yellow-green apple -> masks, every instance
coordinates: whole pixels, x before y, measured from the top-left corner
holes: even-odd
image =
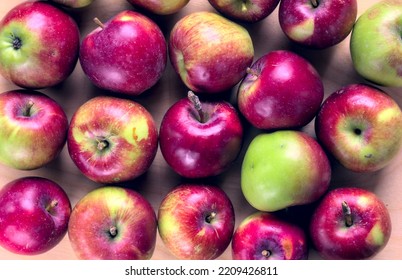
[[[9,182],[0,189],[0,246],[9,251],[17,254],[28,255],[32,255],[41,254],[50,250],[60,243],[67,232],[71,209],[71,204],[68,196],[62,187],[53,181],[42,177],[22,177]]]
[[[80,106],[71,118],[67,139],[68,152],[71,158],[81,172],[90,179],[97,182],[108,183],[126,181],[136,178],[146,172],[155,158],[158,146],[158,134],[153,117],[146,108],[134,101],[122,98],[103,96],[99,96],[91,99]]]
[[[15,169],[28,170],[36,169],[49,163],[55,159],[60,153],[66,142],[67,131],[69,126],[67,117],[62,107],[54,100],[40,91],[22,90],[13,90],[0,94],[0,121],[1,125],[0,134],[0,162]]]
[[[285,220],[279,218],[273,214],[259,211],[245,218],[239,225],[235,231],[232,239],[231,248],[232,256],[234,260],[303,260],[308,258],[308,248],[306,235],[302,228]]]
[[[88,6],[93,3],[94,0],[49,0],[51,1],[62,5],[66,7],[73,8],[83,8]]]
[[[240,21],[254,23],[262,20],[269,16],[275,9],[279,3],[279,0],[208,0],[211,5],[219,12],[225,16]]]
[[[53,86],[62,82],[71,74],[76,65],[78,57],[80,36],[78,27],[76,23],[68,14],[48,3],[41,1],[27,1],[16,6],[7,13],[0,22],[0,74],[9,81],[21,87],[28,88],[43,88]]]
[[[159,137],[159,142],[162,155],[171,168],[181,176],[189,178],[200,178],[218,175],[227,170],[237,157],[242,146],[243,130],[242,123],[236,110],[228,101],[209,101],[201,102],[195,94],[190,91],[188,98],[183,98],[175,103],[168,109],[163,118],[160,126]]]
[[[313,213],[310,225],[310,235],[314,246],[322,257],[326,259],[365,259],[373,257],[385,247],[390,237],[392,228],[390,216],[387,208],[380,198],[374,193],[358,187],[343,187],[332,190],[324,196]]]
[[[141,194],[133,190],[115,186],[104,186],[91,191],[79,200],[73,209],[68,227],[68,236],[72,247],[78,259],[99,260],[105,259],[114,260],[146,260],[151,258],[155,249],[157,230],[157,222],[155,212],[148,200]]]
[[[275,132],[259,134],[252,140],[247,149],[244,157],[241,169],[241,189],[247,201],[256,209],[262,211],[271,212],[287,208],[291,206],[309,204],[319,199],[328,189],[331,177],[331,167],[327,156],[322,148],[316,140],[304,132],[289,130],[280,130]]]
[[[350,33],[356,20],[357,14],[357,0],[281,0],[278,13],[280,26],[287,37],[292,41],[304,46],[320,49],[328,48],[337,44],[344,40]]]
[[[313,66],[307,60],[295,53],[285,50],[276,50],[268,53],[259,58],[251,67],[247,69],[247,74],[240,84],[238,91],[238,106],[240,111],[247,120],[254,126],[260,129],[273,129],[296,128],[307,125],[315,116],[319,109],[324,97],[324,87],[319,74]]]
[[[190,0],[151,0],[153,1],[145,0],[127,0],[127,1],[135,6],[137,6],[145,9],[155,14],[162,15],[169,15],[177,12],[187,5]]]
[[[221,189],[215,186],[198,184],[182,184],[173,189],[163,198],[158,211],[158,228],[160,236],[164,244],[168,249],[176,258],[181,259],[193,260],[197,259],[210,260],[215,259],[221,255],[229,245],[233,234],[235,222],[235,215],[232,203],[226,193]]]
[[[252,40],[247,30],[242,26],[215,13],[204,11],[190,13],[176,23],[170,33],[169,48],[169,56],[174,69],[178,74],[185,85],[191,90],[196,92],[211,93],[218,93],[230,89],[238,83],[242,79],[246,72],[247,67],[251,65],[254,55],[254,49]]]
[[[350,42],[350,51],[354,67],[359,74],[366,79],[379,85],[388,86],[402,87],[402,44],[401,40],[402,20],[402,1],[398,0],[384,0],[376,3],[364,12],[357,20],[352,32]]]
[[[163,74],[167,63],[167,46],[165,38],[162,32],[157,24],[149,18],[135,11],[126,10],[119,13],[103,24],[96,17],[95,20],[99,26],[84,37],[81,44],[79,57],[82,68],[86,75],[93,84],[100,88],[129,95],[139,95],[153,86],[157,83]]]
[[[330,152],[341,164],[347,168],[356,172],[369,172],[376,171],[386,166],[396,155],[400,148],[402,141],[402,113],[398,104],[392,97],[378,88],[364,84],[350,84],[339,89],[329,96],[323,103],[315,121],[315,127],[317,138],[326,150]]]

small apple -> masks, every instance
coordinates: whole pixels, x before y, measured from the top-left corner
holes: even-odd
[[[77,9],[86,7],[93,3],[96,0],[49,0],[51,1],[62,5],[66,7]]]
[[[364,12],[357,20],[352,32],[350,42],[350,51],[354,67],[361,76],[370,81],[383,86],[387,86],[402,87],[402,47],[401,40],[402,18],[402,1],[398,0],[387,0],[377,2]]]
[[[279,4],[279,0],[209,0],[209,3],[218,11],[222,14],[235,20],[253,23],[263,20],[271,14]]]
[[[315,116],[319,109],[324,97],[324,87],[319,74],[316,70],[307,60],[293,52],[285,50],[278,50],[269,52],[258,59],[251,67],[247,69],[247,74],[240,84],[238,91],[238,102],[239,110],[248,121],[254,126],[260,129],[273,129],[296,128],[307,125]]]
[[[287,37],[292,41],[304,46],[320,49],[328,48],[337,44],[344,40],[350,33],[356,20],[357,14],[357,0],[328,0],[324,1],[320,0],[281,0],[278,13],[280,26]]]
[[[200,178],[218,175],[225,171],[234,161],[237,157],[242,146],[243,130],[241,121],[235,108],[229,103],[225,101],[205,102],[201,102],[195,94],[190,91],[188,98],[183,98],[172,105],[165,114],[162,120],[159,133],[159,140],[161,152],[164,158],[169,165],[175,172],[184,177],[191,178]]]
[[[49,163],[55,159],[60,153],[66,142],[68,126],[68,119],[62,107],[56,101],[45,95],[39,92],[30,90],[13,90],[0,94],[0,121],[1,125],[0,134],[0,162],[15,169],[28,170],[36,169]]]
[[[145,9],[155,14],[162,15],[169,15],[177,12],[180,10],[189,3],[190,0],[155,0],[151,1],[147,0],[127,0],[127,1],[135,6],[137,6]]]
[[[307,238],[303,230],[298,226],[284,220],[280,219],[271,213],[263,212],[256,212],[243,220],[235,231],[232,240],[232,256],[234,260],[305,260],[308,256]]]
[[[91,99],[80,106],[72,117],[67,138],[68,151],[71,158],[81,172],[91,180],[103,183],[110,183],[131,180],[146,172],[155,158],[158,146],[158,133],[152,115],[140,104],[128,99],[104,96],[99,96]]]
[[[157,226],[156,215],[151,205],[142,195],[137,192],[132,190],[114,186],[106,186],[93,190],[87,194],[74,206],[68,227],[68,234],[71,245],[78,259],[99,260],[105,259],[114,260],[143,260],[150,259],[154,251],[156,242]]]
[[[227,19],[222,16],[215,13],[204,11],[191,13],[179,20],[174,26],[170,33],[169,48],[169,56],[174,69],[188,88],[194,92],[213,93],[218,93],[230,89],[238,83],[242,79],[246,72],[247,67],[251,65],[254,55],[254,49],[252,40],[247,30],[242,26]]]
[[[392,98],[383,91],[378,88],[369,85],[361,84],[351,84],[341,88],[333,93],[324,101],[315,121],[315,128],[317,137],[320,142],[342,165],[351,170],[357,172],[369,172],[376,171],[384,167],[395,157],[399,150],[402,142],[402,113],[399,106]]]
[[[29,255],[34,255],[44,253],[55,247],[63,238],[67,231],[71,208],[70,200],[63,188],[56,183],[48,179],[40,177],[23,177],[15,180],[8,183],[0,189],[0,246],[16,254]]]
[[[192,184],[183,184],[173,189],[165,196],[160,205],[158,212],[158,227],[160,236],[163,242],[170,252],[176,257],[180,259],[194,260],[197,259],[210,260],[215,259],[221,255],[229,245],[232,237],[235,223],[235,216],[233,206],[229,198],[224,191],[217,187],[208,185]]]
[[[292,206],[308,204],[315,201],[323,195],[328,189],[331,177],[331,167],[328,159],[324,151],[315,139],[303,132],[290,130],[283,130],[269,133],[263,133],[258,135],[252,140],[247,149],[244,157],[241,169],[241,189],[247,201],[256,209],[262,211],[271,212],[283,209]]]
[[[147,17],[137,12],[127,10],[121,12],[103,24],[97,19],[94,20],[100,26],[88,34],[82,40],[79,59],[83,70],[86,75],[93,84],[100,88],[116,92],[135,96],[139,95],[153,86],[159,81],[165,69],[167,61],[167,46],[165,38],[162,32],[157,24]]]
[[[74,20],[66,13],[50,4],[42,1],[27,1],[16,6],[7,13],[0,22],[0,74],[6,79],[20,87],[29,88],[43,88],[53,86],[62,82],[71,74],[76,65],[78,57],[80,35],[78,27]]]
[[[390,237],[391,231],[391,221],[389,213],[383,202],[373,193],[364,189],[355,187],[345,187],[335,189],[326,194],[320,202],[313,214],[310,226],[310,233],[313,244],[322,257],[328,259],[364,259],[371,258],[385,247]]]

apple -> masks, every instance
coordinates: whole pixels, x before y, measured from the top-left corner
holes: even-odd
[[[402,113],[399,106],[393,98],[378,88],[364,84],[350,84],[339,89],[329,96],[323,103],[315,121],[315,128],[317,137],[323,147],[331,153],[344,167],[356,172],[371,172],[379,170],[386,166],[397,154],[400,148],[402,141]]]
[[[0,246],[9,251],[17,254],[26,255],[35,255],[44,253],[55,247],[63,238],[67,231],[71,210],[71,206],[69,198],[63,188],[56,183],[46,178],[29,176],[16,179],[3,186],[0,190]]]
[[[161,153],[168,164],[175,172],[184,177],[191,178],[201,178],[218,175],[227,170],[237,157],[242,147],[243,129],[241,121],[235,108],[228,101],[209,101],[201,102],[198,97],[190,91],[188,98],[182,98],[171,106],[165,114],[161,122],[159,134],[159,141]]]
[[[79,48],[80,33],[77,25],[71,17],[60,9],[42,1],[27,1],[16,6],[7,13],[0,22],[0,73],[4,78],[20,87],[35,89],[48,87],[56,85],[67,79],[74,69],[77,63]]]
[[[157,231],[157,224],[156,215],[150,203],[139,193],[133,190],[115,186],[105,186],[92,190],[77,202],[72,211],[68,228],[68,236],[74,252],[79,259],[98,260],[106,259],[113,260],[146,260],[151,258],[155,248]]]
[[[295,53],[285,50],[276,50],[268,53],[260,57],[251,67],[247,69],[247,74],[240,84],[238,91],[238,106],[240,111],[247,120],[254,126],[260,129],[273,129],[296,128],[307,125],[315,116],[319,109],[324,97],[324,87],[319,74],[316,70],[307,60]]]
[[[155,158],[158,146],[158,134],[153,117],[143,106],[136,102],[128,99],[104,96],[97,96],[82,104],[73,115],[71,120],[67,138],[68,151],[71,158],[81,172],[91,180],[102,183],[112,183],[131,180],[146,172]]]
[[[289,130],[282,130],[269,133],[262,133],[256,136],[251,142],[247,148],[242,164],[241,171],[241,188],[244,196],[251,205],[258,210],[266,212],[272,212],[298,205],[304,205],[318,200],[328,189],[331,177],[331,167],[328,159],[323,149],[316,140],[304,132]]]
[[[86,7],[93,3],[94,0],[51,0],[51,1],[62,5],[66,7],[77,9]]]
[[[171,190],[163,199],[158,210],[158,228],[160,236],[164,244],[173,255],[179,259],[192,260],[200,259],[205,260],[210,260],[215,259],[221,255],[229,245],[233,234],[235,222],[235,215],[232,203],[229,198],[223,190],[215,186],[198,184],[182,184]]]
[[[235,231],[232,240],[232,256],[234,260],[305,260],[308,256],[308,252],[307,239],[304,231],[298,226],[277,217],[274,214],[260,211],[246,217],[239,225]]]
[[[177,12],[180,10],[189,3],[190,0],[155,0],[151,1],[147,0],[127,0],[127,1],[135,6],[137,6],[145,9],[155,14],[162,15],[169,15]]]
[[[204,11],[190,13],[178,21],[171,30],[169,44],[169,57],[174,69],[178,74],[185,85],[191,90],[195,92],[212,93],[218,93],[230,89],[238,83],[242,79],[246,72],[247,67],[251,65],[254,55],[254,49],[252,40],[247,30],[242,26],[227,19],[222,16],[215,13]]]
[[[95,18],[95,22],[100,26],[84,37],[81,44],[79,57],[82,68],[85,74],[93,84],[100,88],[111,91],[134,96],[139,95],[156,84],[163,75],[167,61],[167,46],[165,38],[158,25],[149,18],[137,12],[127,10],[119,13],[103,24],[99,19]]]
[[[319,0],[281,0],[278,12],[280,27],[288,38],[292,41],[304,46],[319,49],[328,48],[337,44],[344,40],[350,34],[357,17],[357,0],[329,0],[325,1]]]
[[[219,12],[225,16],[240,21],[254,23],[262,20],[269,16],[275,9],[279,5],[279,0],[209,0],[209,3]]]
[[[352,31],[350,42],[350,51],[354,67],[359,74],[366,79],[379,85],[386,86],[402,87],[402,48],[401,39],[402,19],[402,1],[394,0],[389,0],[385,1],[379,1],[366,10],[358,19]]]
[[[390,237],[392,225],[388,210],[382,201],[374,193],[364,189],[355,187],[341,187],[333,190],[326,194],[313,213],[310,225],[310,233],[313,244],[321,256],[326,259],[366,259],[374,256],[385,247]]]
[[[40,92],[31,90],[25,90],[22,89],[5,92],[0,95],[0,121],[1,125],[0,134],[0,163],[16,169],[27,170],[37,169],[44,166],[54,160],[60,153],[66,142],[67,131],[69,126],[67,117],[62,107],[56,101]]]

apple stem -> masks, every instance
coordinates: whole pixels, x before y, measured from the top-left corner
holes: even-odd
[[[45,209],[46,209],[46,211],[50,213],[58,204],[58,201],[54,199],[54,200],[51,201],[50,204],[47,205]]]
[[[109,145],[108,141],[103,138],[99,139],[98,137],[97,142],[97,148],[100,152],[101,151],[108,147]]]
[[[266,258],[270,257],[271,253],[269,250],[264,250],[260,253]]]
[[[210,214],[206,216],[205,220],[207,223],[211,223],[216,216],[216,212],[211,212]]]
[[[256,70],[253,69],[249,67],[247,67],[246,72],[246,73],[251,75],[257,78],[259,77],[259,75]]]
[[[205,115],[203,110],[202,109],[202,105],[200,101],[198,96],[196,95],[191,91],[189,91],[188,94],[188,98],[191,102],[198,113],[199,117],[199,121],[202,123],[206,122],[205,121]]]
[[[310,0],[312,5],[314,8],[318,7],[319,4],[319,0]]]
[[[96,16],[93,20],[97,25],[103,29],[105,28],[105,26]]]
[[[118,231],[116,226],[111,226],[109,230],[109,233],[112,238],[113,238],[117,235]]]
[[[35,103],[31,100],[29,100],[23,110],[22,114],[24,117],[28,117],[31,116],[32,113],[31,110],[34,104]]]
[[[349,206],[346,201],[343,201],[342,204],[342,210],[344,215],[345,223],[346,226],[349,227],[353,225],[353,221],[350,207]]]

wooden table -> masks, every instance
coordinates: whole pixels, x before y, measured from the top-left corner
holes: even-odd
[[[255,48],[255,59],[270,51],[280,49],[289,49],[308,59],[317,69],[321,75],[324,83],[326,96],[342,86],[352,83],[365,81],[354,71],[349,52],[349,37],[337,46],[324,50],[307,50],[290,43],[281,30],[278,23],[277,8],[270,16],[259,23],[251,24],[244,24],[252,36]],[[390,241],[385,249],[377,255],[375,259],[402,259],[402,206],[400,202],[402,197],[402,149],[396,158],[383,170],[368,174],[358,174],[348,171],[334,162],[332,186],[354,185],[374,191],[386,204],[390,212],[393,224],[393,229]],[[20,177],[33,175],[46,177],[60,184],[67,192],[74,207],[78,200],[91,190],[100,186],[86,178],[80,173],[71,160],[65,147],[57,160],[45,167],[32,171],[19,171],[0,165],[0,187],[10,181]],[[144,176],[124,185],[140,192],[149,200],[156,211],[164,195],[173,187],[184,181],[168,167],[159,150],[156,158],[149,170]],[[92,97],[103,94],[110,94],[94,87],[84,75],[78,62],[73,73],[65,82],[58,86],[41,90],[60,103],[70,119],[75,110],[85,101]],[[169,63],[161,80],[143,96],[134,99],[144,105],[153,115],[158,126],[168,107],[185,95],[187,91]],[[245,200],[240,189],[240,173],[242,157],[249,142],[259,131],[250,127],[244,141],[244,146],[239,158],[227,172],[206,182],[216,184],[226,191],[234,205],[236,216],[236,226],[248,215],[255,211]],[[95,16],[104,21],[121,11],[134,8],[126,0],[95,0],[93,4],[86,8],[78,11],[69,11],[78,22],[83,37],[96,26],[92,20]],[[189,4],[178,13],[168,16],[148,15],[157,22],[167,37],[173,25],[186,14],[196,11],[204,10],[215,11],[206,0],[191,0]],[[22,256],[10,253],[0,248],[0,259],[76,259],[67,236],[56,247],[46,253],[35,256]],[[158,237],[153,259],[174,259]],[[3,17],[8,10],[24,0],[1,1],[0,8],[0,16]],[[402,93],[400,88],[383,88],[402,106]],[[0,92],[18,88],[0,76]],[[359,14],[378,1],[358,0]],[[314,135],[313,122],[303,128],[308,134]],[[230,247],[218,259],[231,259]],[[317,258],[316,253],[311,249],[310,258]],[[236,91],[236,86],[233,90],[233,97]]]

